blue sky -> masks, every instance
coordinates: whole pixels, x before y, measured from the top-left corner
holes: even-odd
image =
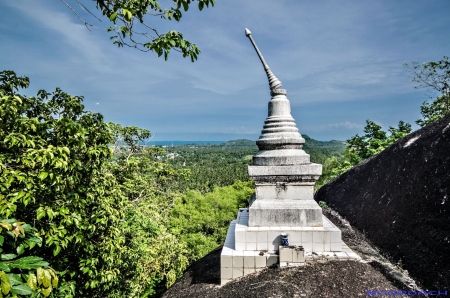
[[[128,48],[117,48],[111,42],[105,28],[110,25],[106,19],[100,22],[84,13],[77,5],[75,0],[67,0],[81,15],[98,27],[89,31],[61,1],[8,0],[0,2],[2,17],[0,24],[1,52],[0,61],[1,69],[10,69],[21,75],[29,76],[32,84],[25,94],[34,95],[40,89],[51,91],[58,87],[71,94],[84,96],[86,109],[102,113],[107,121],[146,128],[157,134],[154,140],[228,140],[240,138],[258,139],[267,113],[267,103],[270,97],[266,75],[254,50],[244,32],[244,28],[249,28],[272,71],[282,82],[291,103],[292,114],[301,133],[319,140],[345,140],[356,134],[362,134],[366,119],[374,120],[386,129],[402,120],[413,124],[420,116],[420,104],[431,95],[424,90],[416,90],[403,63],[414,61],[422,62],[435,61],[449,55],[450,1],[444,0],[424,1],[315,1],[217,0],[215,7],[199,11],[192,6],[179,23],[149,16],[148,22],[161,32],[180,30],[188,40],[197,44],[202,52],[194,63],[173,51],[167,62],[152,53],[144,53]],[[162,6],[169,5],[171,1],[162,1]],[[90,0],[83,0],[87,5],[92,6]]]

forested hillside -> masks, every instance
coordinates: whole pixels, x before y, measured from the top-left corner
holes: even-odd
[[[197,145],[199,144],[186,145],[164,148],[168,152],[160,158],[178,169],[189,169],[191,173],[190,177],[186,180],[179,183],[179,190],[194,189],[203,192],[212,191],[215,186],[224,186],[229,185],[237,181],[249,181],[247,166],[252,162],[252,157],[258,150],[255,141],[240,139],[226,142],[222,144],[214,145]],[[324,163],[327,158],[333,157],[340,158],[343,154],[345,150],[345,143],[341,141],[334,141],[324,142],[315,140],[304,134],[305,142],[304,149],[311,157],[311,162]]]

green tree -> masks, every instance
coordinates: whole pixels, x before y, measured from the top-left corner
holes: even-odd
[[[146,16],[158,17],[170,20],[180,21],[182,17],[182,9],[185,13],[196,1],[200,11],[205,7],[214,6],[216,0],[173,0],[170,8],[162,8],[159,0],[95,0],[97,9],[113,23],[113,26],[108,27],[107,31],[113,33],[110,39],[119,47],[128,46],[145,52],[150,51],[156,52],[159,56],[163,55],[166,61],[171,50],[174,50],[182,53],[183,57],[190,57],[193,63],[196,59],[200,51],[198,47],[184,38],[182,33],[174,30],[160,34],[156,28],[147,22]],[[85,25],[88,29],[93,25],[85,20],[64,0],[62,0],[78,17]],[[82,4],[83,0],[76,0],[82,9],[88,12],[98,20],[101,20],[91,12],[86,6]]]
[[[49,270],[45,262],[38,273],[38,286],[29,288],[45,295],[51,292],[56,297],[138,297],[156,294],[158,289],[169,287],[187,266],[189,253],[186,243],[171,233],[167,227],[170,211],[178,194],[170,189],[169,183],[176,179],[185,179],[189,174],[189,170],[177,170],[157,159],[165,152],[159,148],[146,148],[140,144],[151,136],[148,130],[105,123],[101,115],[85,111],[82,103],[83,97],[69,95],[58,89],[51,94],[41,90],[36,97],[27,97],[18,93],[19,88],[26,88],[30,84],[27,77],[18,77],[13,71],[2,71],[0,78],[0,218],[4,218],[11,227],[29,233],[31,238],[15,239],[15,246],[3,246],[10,258],[0,265],[4,292],[13,293],[19,285],[25,291],[27,285],[20,285],[18,279],[12,282],[8,275],[7,269],[36,269],[36,263],[32,267],[18,256],[29,247],[33,247],[33,260],[41,262],[45,259],[56,272]],[[46,275],[59,274],[59,287],[50,289],[46,280],[42,290],[39,277],[42,272]],[[23,268],[14,268],[16,262],[23,262]],[[33,224],[31,231],[23,222]],[[13,218],[21,219],[19,223],[12,223]],[[0,244],[9,244],[0,237]]]
[[[238,208],[243,207],[248,207],[249,200],[254,191],[252,182],[242,182],[238,181],[231,185],[224,187],[215,187],[213,191],[205,194],[194,190],[187,191],[186,194],[176,199],[172,210],[171,211],[169,224],[171,233],[175,235],[186,243],[189,251],[189,260],[194,261],[202,257],[214,249],[223,244],[231,220],[235,219]]]
[[[448,57],[444,55],[443,59],[436,62],[432,61],[421,64],[417,62],[413,62],[412,67],[407,64],[404,65],[415,75],[411,80],[419,85],[414,88],[425,88],[434,93],[438,94],[437,98],[432,102],[424,101],[420,109],[423,119],[416,120],[416,123],[422,127],[444,117],[450,113],[450,62]]]
[[[411,132],[412,129],[410,124],[400,121],[397,128],[390,126],[388,132],[383,131],[381,126],[370,120],[366,120],[366,125],[364,129],[365,134],[362,136],[356,135],[347,141],[347,146],[344,155],[341,157],[334,156],[327,159],[323,166],[323,174],[315,185],[315,189],[318,189],[334,178],[340,175],[366,159],[382,151],[391,145],[396,141],[404,137]]]
[[[361,136],[357,135],[348,140],[347,150],[352,154],[346,154],[351,163],[356,164],[382,151],[399,139],[410,133],[412,129],[410,124],[400,121],[397,128],[389,127],[388,133],[382,130],[381,126],[372,121],[368,120],[364,129],[365,135]]]
[[[183,169],[176,170],[169,164],[159,161],[158,157],[165,154],[163,149],[155,147],[147,147],[143,145],[150,136],[150,131],[134,127],[123,127],[117,124],[109,123],[114,136],[114,158],[107,166],[109,172],[118,180],[120,192],[131,202],[126,211],[122,232],[125,237],[122,252],[122,261],[119,267],[121,274],[122,281],[111,294],[117,297],[139,297],[157,294],[171,285],[182,273],[188,264],[188,251],[186,243],[169,232],[166,226],[169,220],[169,215],[175,199],[179,194],[167,185],[177,185],[176,180],[185,180],[189,175],[189,170]]]
[[[17,89],[29,87],[29,79],[25,77],[17,77],[13,71],[2,71],[0,77],[0,218],[16,218],[23,222],[32,223],[37,231],[35,235],[43,239],[42,247],[35,248],[38,256],[50,261],[52,267],[62,274],[62,285],[59,289],[76,288],[77,292],[73,296],[93,297],[99,292],[107,291],[119,280],[120,248],[125,240],[120,228],[128,201],[117,189],[117,183],[113,175],[105,171],[104,163],[111,157],[112,152],[108,145],[112,139],[112,135],[101,115],[84,111],[82,97],[70,95],[58,89],[51,94],[41,89],[36,97],[27,97],[19,94]]]

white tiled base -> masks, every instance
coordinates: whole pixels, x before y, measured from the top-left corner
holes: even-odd
[[[238,214],[237,219],[232,221],[229,228],[221,255],[221,286],[232,280],[253,273],[258,272],[267,267],[277,264],[281,267],[287,267],[302,266],[309,262],[321,261],[338,260],[361,259],[346,244],[341,241],[341,231],[325,217],[323,215],[323,227],[267,227],[263,228],[257,227],[248,227],[248,208],[240,208]],[[289,245],[303,246],[304,250],[304,260],[296,255],[295,261],[291,251],[291,260],[288,255],[286,260],[283,256],[277,254],[280,248],[280,233],[289,233]]]
[[[234,236],[235,250],[242,250],[275,251],[279,250],[280,242],[280,233],[289,233],[289,245],[303,246],[305,251],[319,251],[323,252],[342,251],[341,231],[330,221],[324,216],[322,216],[323,223],[323,227],[248,227],[248,218],[249,214],[247,208],[240,208],[235,223],[235,231]]]

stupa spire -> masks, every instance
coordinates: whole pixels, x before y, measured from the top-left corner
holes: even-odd
[[[268,115],[261,135],[257,142],[256,142],[260,150],[289,149],[301,149],[305,141],[301,136],[296,126],[294,118],[291,115],[290,103],[286,96],[286,90],[279,89],[283,84],[277,79],[268,66],[252,37],[250,30],[246,28],[245,33],[250,40],[260,59],[266,72],[269,82],[272,98],[269,102],[268,107]],[[260,164],[260,159],[263,158],[261,154],[257,154],[254,158],[254,164]]]
[[[279,89],[282,85],[281,81],[279,81],[277,77],[273,74],[268,65],[264,59],[255,42],[252,37],[251,32],[249,29],[245,28],[245,33],[248,38],[249,38],[259,57],[263,65],[265,71],[267,75],[269,81],[269,85],[272,93],[276,91],[275,90]]]

